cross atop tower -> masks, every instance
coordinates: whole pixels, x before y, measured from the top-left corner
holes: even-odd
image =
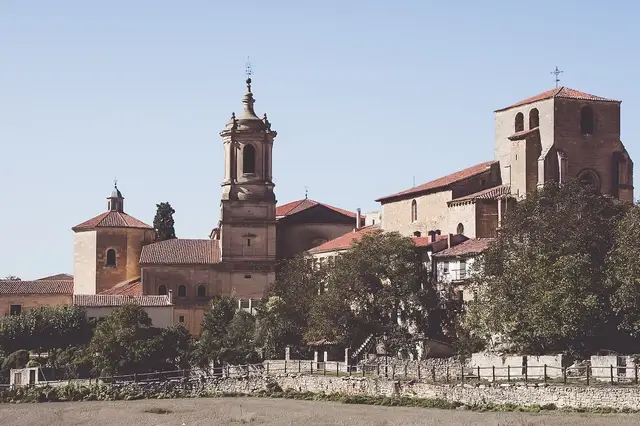
[[[551,74],[555,75],[555,80],[556,88],[558,88],[560,80],[558,75],[564,72],[557,67],[559,66],[556,66],[554,71],[551,72]]]
[[[117,188],[117,184],[118,180],[117,182],[117,177],[115,177],[114,180],[114,187]]]
[[[304,187],[305,191],[305,200],[308,199],[308,188],[309,190],[308,186],[306,186]]]

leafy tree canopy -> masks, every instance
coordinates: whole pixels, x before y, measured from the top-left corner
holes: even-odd
[[[175,211],[171,206],[169,202],[163,202],[157,205],[157,210],[153,224],[156,234],[156,241],[162,241],[176,238],[173,215]]]
[[[615,319],[611,309],[611,295],[615,292],[607,278],[608,255],[614,246],[614,231],[619,220],[625,213],[625,205],[609,197],[602,196],[591,187],[573,181],[562,185],[548,183],[542,190],[529,195],[508,212],[495,244],[484,253],[473,284],[479,296],[479,300],[470,303],[464,325],[471,335],[481,339],[490,347],[497,342],[496,335],[513,351],[534,354],[561,352],[585,355],[601,349],[611,349],[620,342]]]

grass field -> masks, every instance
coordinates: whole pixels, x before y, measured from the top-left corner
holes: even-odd
[[[0,424],[4,426],[12,425],[29,426],[85,425],[98,426],[151,426],[242,425],[346,425],[350,426],[425,425],[489,425],[493,426],[570,425],[583,426],[613,424],[617,426],[636,425],[640,423],[640,414],[574,414],[555,412],[541,414],[481,412],[342,404],[338,403],[259,398],[204,398],[198,399],[149,400],[133,401],[24,404],[0,404]]]

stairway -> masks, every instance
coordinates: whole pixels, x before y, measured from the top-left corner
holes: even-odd
[[[353,352],[352,357],[352,359],[357,359],[357,358],[363,351],[368,350],[375,341],[374,335],[372,334],[367,337],[367,338],[357,350]]]

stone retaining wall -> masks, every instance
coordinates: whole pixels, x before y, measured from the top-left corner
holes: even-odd
[[[284,390],[291,389],[301,392],[326,393],[337,393],[355,395],[380,396],[401,396],[434,399],[439,399],[471,405],[495,404],[534,405],[554,404],[558,407],[585,408],[607,407],[620,410],[625,409],[640,410],[640,389],[632,387],[602,387],[514,385],[455,385],[431,384],[415,381],[406,382],[362,377],[335,377],[296,375],[279,375],[279,376],[213,379],[205,385],[209,390],[218,392],[251,393],[267,389],[267,383],[277,384]]]

